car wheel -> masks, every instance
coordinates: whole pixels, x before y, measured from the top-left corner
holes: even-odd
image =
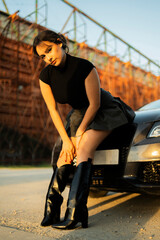
[[[94,188],[90,188],[89,196],[92,198],[98,198],[106,196],[106,194],[109,192],[106,190],[101,190]]]

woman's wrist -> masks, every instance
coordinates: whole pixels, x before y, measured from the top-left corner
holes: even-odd
[[[77,138],[77,137],[81,137],[83,134],[78,135],[74,136]]]
[[[77,131],[75,137],[81,137],[84,133],[84,131]]]
[[[67,135],[63,137],[62,140],[64,142],[66,142],[71,141],[68,135]]]

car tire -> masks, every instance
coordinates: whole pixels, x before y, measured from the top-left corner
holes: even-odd
[[[106,190],[101,190],[94,188],[90,188],[89,197],[94,198],[98,198],[106,196],[106,194],[109,192]]]

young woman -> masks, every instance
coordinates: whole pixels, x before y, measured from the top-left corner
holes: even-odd
[[[39,78],[40,88],[54,124],[58,131],[62,140],[62,148],[57,163],[57,167],[55,170],[47,193],[44,218],[41,225],[46,226],[52,225],[52,227],[63,229],[70,229],[75,227],[78,222],[82,222],[82,227],[88,227],[88,218],[87,201],[91,176],[91,166],[95,151],[98,146],[111,132],[114,129],[133,120],[134,116],[132,109],[125,104],[119,99],[114,97],[108,92],[100,88],[100,81],[95,66],[87,60],[72,56],[66,52],[68,49],[65,37],[52,31],[47,30],[38,34],[34,40],[33,47],[34,53],[43,59],[48,65],[42,71]],[[69,195],[66,212],[64,220],[60,222],[60,209],[63,199],[61,194],[65,187],[70,173],[70,168],[76,156],[76,170],[72,182]],[[67,103],[73,108],[67,118],[67,129],[63,123],[58,108],[57,103],[65,104]]]

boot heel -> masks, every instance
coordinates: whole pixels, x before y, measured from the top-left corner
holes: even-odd
[[[82,223],[82,228],[88,228],[88,220],[84,221]]]

